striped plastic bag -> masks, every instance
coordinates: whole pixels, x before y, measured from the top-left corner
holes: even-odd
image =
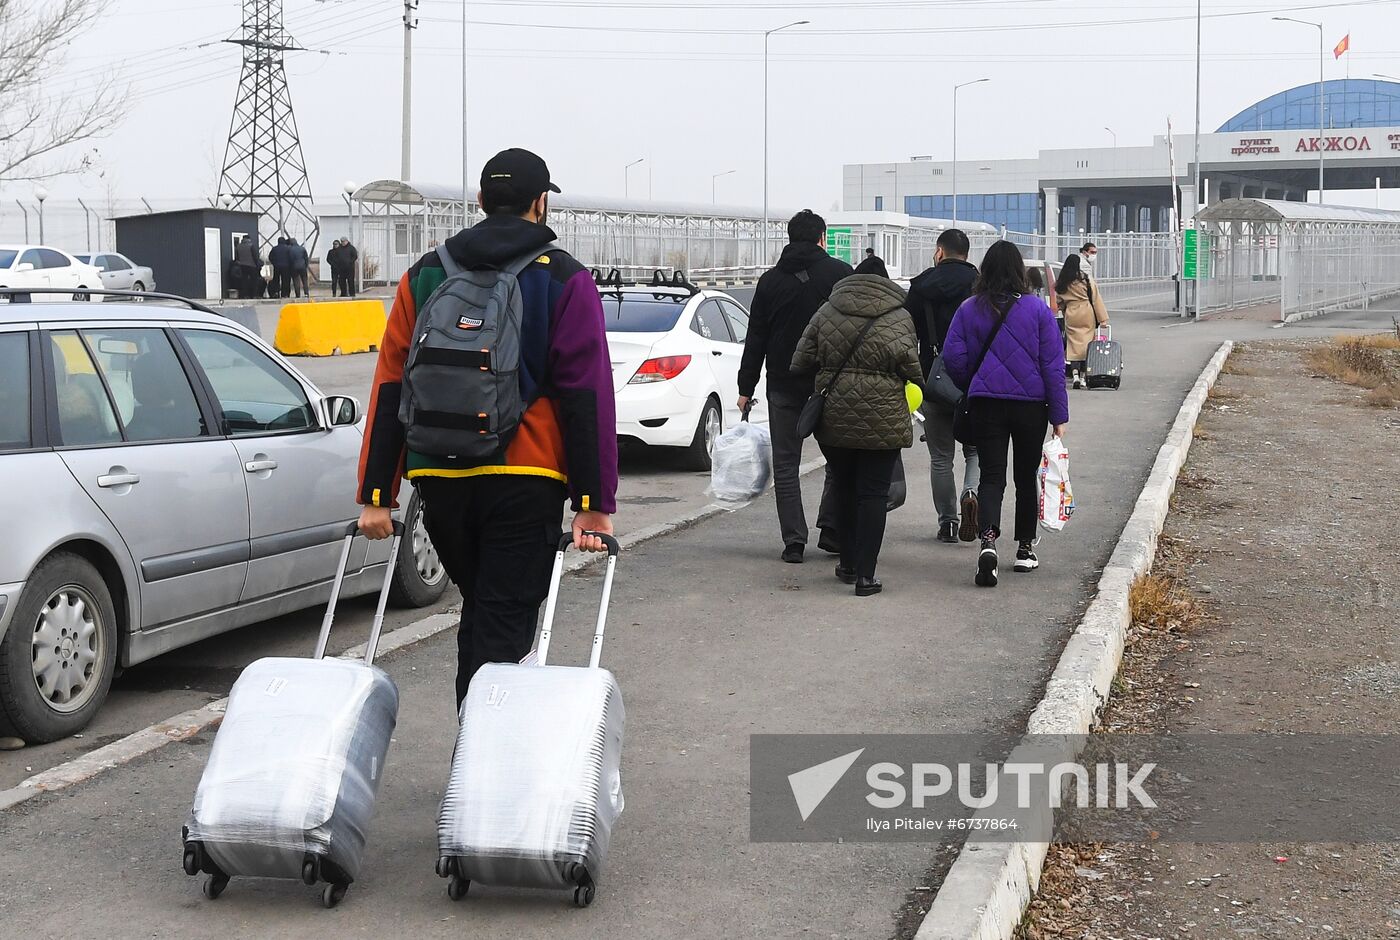
[[[1068,449],[1061,438],[1052,436],[1043,446],[1042,458],[1038,474],[1039,496],[1039,520],[1041,527],[1048,531],[1055,532],[1062,531],[1075,510],[1075,505],[1070,478]]]

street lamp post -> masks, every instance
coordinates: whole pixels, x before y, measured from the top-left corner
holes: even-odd
[[[956,224],[958,220],[958,179],[957,130],[958,126],[957,115],[957,93],[963,87],[990,81],[990,78],[982,78],[954,85],[953,90],[953,111],[952,144],[953,155],[952,164],[952,187],[953,191],[952,204],[952,221]]]
[[[717,204],[717,190],[716,185],[719,178],[736,173],[737,169],[720,172],[712,175],[712,206]]]
[[[763,215],[761,229],[761,244],[762,256],[760,260],[760,267],[768,265],[768,248],[769,204],[768,200],[769,180],[768,111],[769,56],[768,58],[769,38],[772,34],[801,25],[808,25],[810,21],[800,20],[764,32],[763,63]]]
[[[640,158],[624,166],[624,194],[625,198],[630,198],[630,169],[635,166],[640,164],[645,161],[645,158]]]
[[[1323,145],[1325,134],[1325,34],[1323,24],[1289,17],[1276,17],[1271,18],[1276,21],[1290,22],[1315,28],[1319,31],[1319,71],[1318,94],[1318,119],[1319,137],[1318,146],[1319,164],[1318,175],[1319,204],[1324,204],[1324,171],[1325,159]]]
[[[44,220],[44,203],[48,196],[48,192],[44,187],[40,186],[35,188],[35,196],[38,202],[39,243],[45,243]]]
[[[1113,142],[1113,146],[1116,150],[1117,146],[1117,139],[1116,132],[1112,128],[1105,126],[1104,128],[1112,137]]]

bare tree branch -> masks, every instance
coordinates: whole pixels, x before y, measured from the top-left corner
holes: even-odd
[[[87,157],[71,155],[75,144],[108,133],[122,117],[127,92],[111,77],[100,79],[75,92],[58,97],[45,91],[55,83],[68,44],[100,18],[110,0],[0,0],[0,89],[5,90],[0,100],[0,182],[44,179],[79,171],[86,163]]]

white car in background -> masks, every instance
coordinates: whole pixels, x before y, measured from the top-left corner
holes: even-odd
[[[79,254],[75,256],[80,262],[93,265],[99,271],[103,287],[109,290],[126,290],[138,292],[155,291],[156,287],[153,271],[149,266],[138,265],[124,255],[116,252],[102,252],[93,254]]]
[[[631,286],[600,284],[615,388],[619,439],[659,447],[682,448],[688,469],[709,470],[714,443],[722,431],[740,420],[738,374],[749,318],[748,310],[730,295],[718,290],[702,290],[686,284]],[[750,421],[767,422],[764,384],[761,377]]]
[[[35,245],[0,245],[0,289],[8,288],[17,289],[27,288],[60,290],[89,288],[101,290],[104,286],[98,269],[58,249]],[[35,294],[33,299],[39,301],[90,300],[96,302],[103,300],[101,295],[53,293]]]

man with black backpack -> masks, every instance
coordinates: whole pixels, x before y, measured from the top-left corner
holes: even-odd
[[[814,315],[827,301],[837,282],[853,273],[851,266],[826,252],[826,222],[811,210],[802,210],[788,222],[789,242],[776,265],[760,277],[751,305],[751,317],[738,376],[741,411],[754,393],[766,360],[766,380],[778,518],[784,545],[782,561],[800,565],[809,535],[802,499],[799,472],[803,442],[797,430],[798,416],[814,389],[814,375],[793,375],[791,366],[797,343]],[[822,530],[818,545],[824,551],[839,553],[829,475],[816,525]]]
[[[934,265],[911,280],[906,306],[913,318],[919,339],[921,366],[926,377],[944,343],[954,316],[960,305],[971,296],[978,271],[968,260],[970,241],[961,229],[949,229],[940,233],[935,246]],[[979,461],[975,447],[964,445],[964,473],[962,489],[958,489],[954,466],[957,444],[953,437],[953,409],[929,396],[924,403],[925,437],[931,460],[931,487],[939,519],[938,539],[943,543],[973,542],[979,534],[977,492],[980,479]]]
[[[541,157],[515,148],[498,153],[483,168],[478,199],[487,217],[418,260],[400,281],[378,359],[360,462],[360,530],[371,539],[389,538],[401,473],[410,479],[424,502],[423,520],[444,567],[464,597],[458,637],[457,699],[459,706],[477,669],[487,662],[518,662],[530,648],[560,537],[564,500],[572,499],[574,545],[585,552],[606,550],[596,533],[611,534],[617,484],[615,402],[602,303],[591,274],[555,243],[555,233],[545,225],[550,192],[558,192]]]

